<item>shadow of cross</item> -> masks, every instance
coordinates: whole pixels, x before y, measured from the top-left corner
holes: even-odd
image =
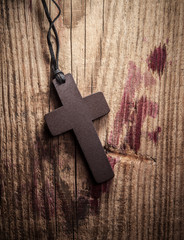
[[[45,115],[45,119],[49,129],[52,135],[55,136],[61,134],[70,130],[73,130],[87,162],[90,170],[94,178],[97,183],[101,183],[111,179],[114,175],[108,160],[98,136],[93,125],[92,121],[107,114],[110,110],[104,97],[101,92],[96,93],[83,98],[82,97],[75,83],[71,74],[66,74],[66,82],[63,84],[59,84],[54,78],[53,82],[60,99],[63,105],[60,108],[56,109],[52,112]]]

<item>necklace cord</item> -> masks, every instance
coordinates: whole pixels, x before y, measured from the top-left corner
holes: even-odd
[[[53,73],[53,75],[60,84],[61,82],[61,84],[65,82],[65,77],[63,72],[59,70],[58,66],[59,52],[59,47],[60,49],[58,34],[54,24],[57,19],[58,19],[61,14],[61,10],[58,4],[53,0],[52,1],[56,6],[59,12],[57,16],[52,20],[46,3],[45,0],[42,0],[42,2],[46,16],[50,24],[49,29],[47,35],[47,41],[51,57],[51,65]],[[56,46],[56,58],[55,56],[53,48],[51,41],[51,30],[53,30],[55,36]]]

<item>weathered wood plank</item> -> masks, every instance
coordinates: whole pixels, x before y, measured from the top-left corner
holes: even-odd
[[[175,215],[179,208],[178,201],[182,201],[181,196],[177,195],[177,191],[183,192],[183,189],[179,183],[182,179],[177,162],[176,154],[180,156],[180,164],[183,157],[182,146],[182,109],[183,93],[180,89],[180,85],[176,83],[179,76],[182,60],[175,62],[177,57],[183,58],[182,40],[183,32],[181,23],[183,18],[183,3],[179,1],[163,1],[152,4],[148,1],[138,2],[110,1],[101,1],[101,5],[91,1],[86,3],[86,19],[84,23],[87,42],[84,46],[88,55],[86,68],[88,72],[87,77],[91,75],[92,91],[103,90],[111,107],[111,112],[108,118],[100,120],[96,125],[102,141],[106,142],[106,149],[112,162],[117,162],[115,169],[116,176],[110,186],[94,186],[80,176],[84,169],[83,162],[78,162],[78,184],[79,204],[78,210],[79,226],[78,233],[80,239],[90,238],[103,239],[138,239],[179,238],[183,235],[181,227],[183,217],[179,214],[180,221]],[[81,199],[89,204],[88,212],[84,223],[80,205]],[[126,170],[127,159],[130,159],[130,167],[123,178],[122,169],[118,168],[119,164],[123,165]],[[77,31],[81,37],[81,21],[73,32]],[[84,83],[78,87],[83,90]],[[180,39],[174,41],[180,34]],[[176,64],[178,69],[174,71]],[[106,126],[109,126],[106,134]],[[181,94],[176,96],[177,92]]]
[[[108,115],[94,123],[115,172],[115,179],[102,185],[94,185],[80,150],[71,132],[56,138],[50,136],[44,122],[44,114],[54,109],[60,104],[54,93],[51,83],[49,53],[46,40],[48,25],[41,3],[36,1],[2,0],[0,4],[1,10],[0,30],[1,36],[0,99],[2,103],[0,113],[1,138],[0,187],[0,239],[109,239],[184,239],[184,216],[183,131],[184,112],[183,107],[184,93],[183,89],[184,81],[183,75],[184,63],[183,35],[184,27],[184,4],[182,0],[159,1],[83,0],[59,1],[63,16],[56,23],[61,43],[60,58],[60,65],[65,73],[71,72],[83,96],[102,90],[112,111]],[[49,8],[54,16],[57,10],[48,0]]]
[[[72,139],[69,135],[62,139],[51,139],[44,127],[44,123],[43,116],[58,102],[50,97],[50,86],[49,55],[47,51],[46,34],[48,25],[41,3],[34,2],[14,1],[4,1],[1,5],[3,14],[2,19],[3,23],[2,72],[2,90],[4,114],[2,120],[3,140],[2,159],[2,177],[4,189],[2,193],[2,206],[4,219],[2,223],[3,232],[2,239],[19,239],[24,237],[26,239],[36,238],[37,239],[56,238],[58,233],[61,232],[62,236],[69,239],[73,236],[73,230],[72,209],[74,206],[72,199],[74,194],[73,187],[75,169],[72,159],[74,155],[74,144]],[[62,148],[65,149],[65,143],[70,150],[69,156],[71,161],[69,163],[67,153],[62,155],[59,148],[59,140],[63,143]],[[61,172],[67,166],[71,169],[69,174],[64,175],[66,183],[60,177],[60,172],[58,172],[58,164]]]

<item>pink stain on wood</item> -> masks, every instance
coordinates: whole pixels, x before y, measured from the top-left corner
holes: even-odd
[[[158,138],[160,131],[161,133],[161,128],[160,127],[156,127],[158,128],[154,131],[150,132],[148,132],[148,136],[150,140],[151,140],[156,144],[158,142]]]
[[[126,81],[122,98],[120,108],[115,117],[113,130],[108,141],[108,144],[117,149],[120,145],[121,150],[125,150],[126,146],[125,142],[128,143],[131,149],[137,153],[140,148],[142,127],[147,117],[157,118],[158,113],[158,105],[156,102],[150,101],[147,97],[143,95],[140,99],[136,100],[135,95],[136,91],[140,91],[139,90],[141,86],[146,87],[150,87],[156,84],[156,80],[148,70],[142,74],[140,69],[136,66],[134,62],[129,62],[128,69],[128,77]],[[127,127],[126,128],[126,138],[120,144],[120,138],[123,133],[123,126]]]
[[[147,62],[149,69],[150,69],[154,72],[156,71],[160,77],[161,74],[163,74],[164,66],[165,68],[166,58],[166,45],[164,44],[161,48],[161,44],[158,48],[154,47],[156,48],[152,51],[151,51],[150,55],[147,60]]]
[[[129,61],[128,74],[128,78],[126,82],[120,108],[116,115],[116,117],[114,123],[114,127],[113,134],[111,134],[111,137],[109,141],[111,145],[116,146],[119,144],[119,137],[124,123],[125,125],[128,121],[131,113],[131,111],[134,107],[134,102],[135,92],[137,88],[139,88],[140,85],[142,80],[142,77],[140,69],[136,67],[135,63],[131,61],[130,63]]]
[[[156,84],[156,80],[149,71],[147,71],[143,74],[144,82],[145,87],[150,87],[148,86],[155,85]]]
[[[158,112],[158,104],[148,100],[147,97],[144,97],[142,96],[137,103],[137,111],[135,114],[135,119],[134,123],[130,128],[128,132],[128,142],[130,146],[130,148],[134,150],[136,154],[138,150],[139,150],[141,142],[141,134],[142,126],[147,116],[154,118],[157,116]]]
[[[108,159],[112,169],[114,170],[114,168],[117,162],[118,164],[119,160],[120,159],[110,156],[108,156]]]

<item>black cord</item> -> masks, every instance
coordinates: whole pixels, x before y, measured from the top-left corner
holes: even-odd
[[[51,57],[51,63],[52,69],[54,76],[58,82],[62,84],[63,83],[65,82],[65,77],[63,72],[59,70],[58,66],[59,52],[59,40],[58,36],[57,31],[54,24],[55,22],[59,17],[61,13],[61,11],[59,5],[53,0],[51,1],[55,4],[59,11],[58,15],[54,18],[54,20],[51,19],[50,14],[48,10],[47,4],[46,4],[45,0],[42,0],[42,2],[44,9],[45,13],[50,24],[50,26],[47,35],[47,40]],[[55,56],[52,44],[50,39],[51,37],[51,28],[53,31],[55,36],[56,44],[56,58]]]

